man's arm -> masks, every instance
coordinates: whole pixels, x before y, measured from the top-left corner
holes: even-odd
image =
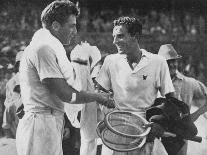
[[[114,107],[113,104],[113,100],[109,99],[108,95],[86,92],[79,92],[70,86],[66,81],[65,77],[66,75],[63,76],[61,69],[59,65],[58,60],[54,51],[51,47],[45,45],[41,47],[40,47],[36,54],[38,55],[35,58],[33,65],[34,64],[38,73],[40,80],[46,87],[52,93],[56,95],[63,101],[72,104],[83,103],[87,103],[91,102],[96,101],[109,107]],[[67,79],[68,79],[73,76],[71,70],[69,70],[73,68],[68,67],[67,70],[71,75],[67,74]],[[66,65],[71,65],[70,63],[66,62],[64,62],[68,64]],[[66,71],[65,69],[64,72]]]
[[[94,93],[86,91],[81,91],[79,92],[67,84],[66,80],[62,78],[44,78],[42,82],[51,92],[52,93],[56,94],[62,101],[67,102],[71,104],[89,103],[95,101],[106,106],[110,108],[114,108],[114,103],[112,99],[111,100],[108,94],[98,93]],[[75,95],[75,99],[74,101],[73,95]]]
[[[193,96],[194,94],[193,98],[196,99],[203,99],[205,100],[205,104],[200,107],[196,111],[191,114],[191,118],[194,122],[195,121],[199,118],[200,115],[204,114],[207,110],[207,87],[201,82],[197,80],[193,79],[192,82],[192,88],[194,89],[193,94],[194,92]]]
[[[200,115],[204,114],[207,110],[207,103],[202,106],[197,110],[191,114],[190,115],[193,122],[194,122],[198,119]]]
[[[157,85],[159,89],[161,95],[166,97],[166,98],[170,97],[174,97],[175,96],[174,91],[175,93],[175,90],[171,79],[169,70],[166,60],[161,59],[160,61],[161,61],[160,71],[158,83]]]

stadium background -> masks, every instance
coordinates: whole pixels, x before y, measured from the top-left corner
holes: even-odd
[[[144,48],[153,53],[157,53],[161,45],[167,43],[171,43],[175,48],[183,57],[179,64],[180,71],[187,75],[191,76],[203,82],[207,85],[207,46],[206,42],[207,38],[207,0],[80,0],[79,5],[81,9],[81,14],[78,20],[78,25],[79,37],[73,43],[72,48],[78,41],[86,41],[93,45],[95,45],[100,49],[102,54],[107,53],[115,53],[116,50],[112,43],[112,21],[117,17],[123,15],[127,15],[139,17],[143,23],[143,34],[140,40],[141,48]],[[5,97],[5,87],[7,82],[11,77],[13,73],[13,69],[16,53],[24,49],[28,44],[34,32],[41,27],[40,16],[42,9],[53,0],[1,0],[0,3],[0,139],[3,134],[1,128],[3,113],[3,105]],[[192,149],[200,149],[200,144],[199,147],[195,147]],[[70,0],[76,3],[78,0]],[[8,150],[4,151],[10,154]],[[202,131],[206,131],[205,127]]]
[[[200,80],[206,84],[207,68],[207,46],[206,42],[207,38],[207,2],[204,0],[109,0],[80,0],[79,3],[81,14],[78,20],[78,26],[79,36],[76,41],[86,41],[93,45],[95,45],[100,49],[102,53],[114,53],[116,50],[112,43],[112,21],[117,17],[123,15],[135,16],[140,18],[143,23],[143,34],[140,40],[141,48],[144,48],[153,53],[157,53],[161,45],[167,43],[171,43],[180,54],[184,56],[179,65],[180,70],[186,74]],[[0,77],[2,88],[11,75],[16,53],[25,48],[28,44],[34,32],[41,27],[40,16],[42,9],[52,0],[1,0],[0,11]],[[1,94],[4,94],[4,89],[1,89]],[[76,3],[78,0],[71,0]]]

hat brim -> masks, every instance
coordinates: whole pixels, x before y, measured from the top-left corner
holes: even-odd
[[[180,55],[175,56],[177,57],[166,59],[168,60],[172,60],[181,59],[183,57]]]

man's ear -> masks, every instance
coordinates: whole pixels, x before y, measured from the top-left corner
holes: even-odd
[[[54,20],[51,26],[51,28],[55,31],[59,31],[59,30],[61,26],[59,22],[55,21]]]

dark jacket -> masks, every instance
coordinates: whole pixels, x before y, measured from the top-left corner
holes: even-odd
[[[157,123],[161,125],[165,130],[166,131],[174,133],[178,136],[174,138],[172,137],[166,138],[162,138],[162,141],[169,155],[176,155],[179,150],[180,150],[184,143],[183,139],[190,139],[197,135],[197,129],[190,116],[190,111],[188,105],[183,102],[178,100],[178,99],[170,97],[171,98],[157,98],[152,106],[148,109],[146,113],[146,117],[148,121]]]

